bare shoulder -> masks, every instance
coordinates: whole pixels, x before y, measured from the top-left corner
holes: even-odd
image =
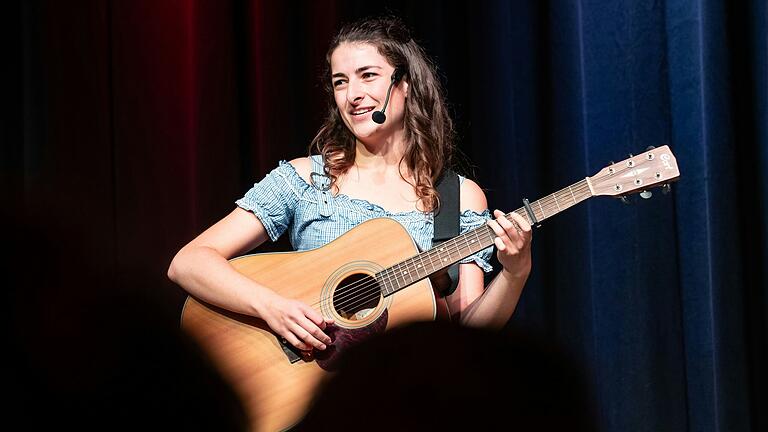
[[[460,194],[461,211],[470,210],[481,212],[488,208],[487,200],[484,192],[477,183],[470,179],[466,179],[461,183]]]
[[[302,158],[297,158],[290,161],[289,162],[294,168],[297,172],[306,182],[310,183],[310,177],[312,169],[312,160],[308,157],[300,157]]]

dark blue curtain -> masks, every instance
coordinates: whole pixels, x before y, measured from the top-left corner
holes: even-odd
[[[635,197],[627,206],[615,199],[595,198],[544,223],[535,235],[534,272],[511,324],[547,335],[567,347],[588,371],[600,427],[607,431],[730,431],[765,430],[766,319],[768,284],[766,270],[768,179],[762,170],[768,161],[768,66],[768,10],[764,1],[741,2],[673,0],[665,1],[484,2],[473,5],[470,28],[471,144],[466,144],[483,186],[487,186],[492,207],[519,208],[523,197],[532,199],[551,193],[647,147],[668,144],[677,157],[682,176],[667,195],[656,189],[648,201]]]

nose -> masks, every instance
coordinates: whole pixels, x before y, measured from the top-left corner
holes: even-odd
[[[354,104],[359,103],[363,99],[364,95],[363,87],[361,83],[352,80],[348,83],[347,90],[347,98],[348,102]]]

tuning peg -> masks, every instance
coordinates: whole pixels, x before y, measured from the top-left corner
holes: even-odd
[[[652,197],[652,192],[647,190],[643,190],[639,195],[644,199],[648,199]]]
[[[649,151],[655,149],[656,147],[652,145],[651,145],[647,147],[646,150],[647,151]]]
[[[629,153],[629,158],[631,158],[635,156],[631,153]]]
[[[667,183],[667,184],[662,185],[662,193],[666,195],[667,194],[671,192],[671,185]]]
[[[621,196],[617,198],[622,202],[622,203],[626,205],[630,205],[631,203],[628,197],[626,196]]]

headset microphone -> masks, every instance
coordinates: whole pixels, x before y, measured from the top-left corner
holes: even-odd
[[[404,68],[396,67],[391,77],[391,82],[389,87],[387,93],[386,99],[381,111],[374,111],[372,115],[372,119],[375,123],[379,124],[383,124],[386,119],[384,112],[388,104],[389,99],[391,94],[392,88],[402,78],[405,73]]]

